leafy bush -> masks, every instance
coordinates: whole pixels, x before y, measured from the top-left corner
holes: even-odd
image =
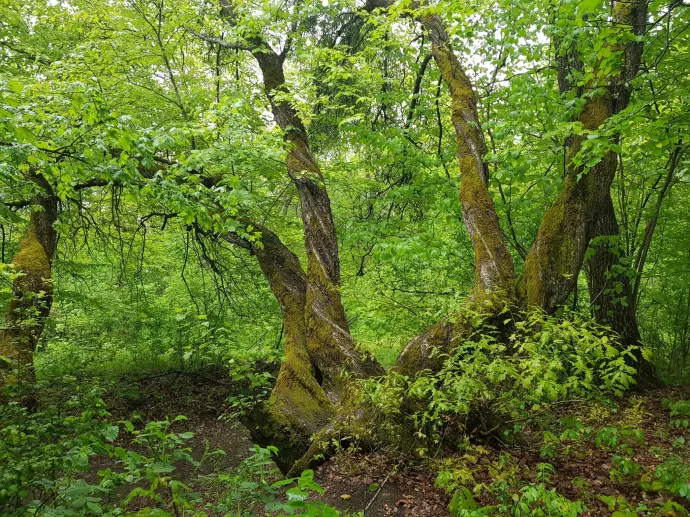
[[[15,403],[0,405],[0,510],[5,515],[17,515],[34,514],[41,508],[60,507],[63,515],[82,515],[97,514],[101,511],[99,504],[103,490],[97,486],[89,485],[78,476],[88,469],[90,457],[108,450],[112,441],[117,437],[119,429],[104,419],[108,414],[102,401],[95,396],[90,397],[89,404],[75,396],[59,413],[55,407],[49,412],[30,413]]]
[[[472,414],[480,415],[479,421],[486,431],[495,416],[523,417],[532,410],[541,411],[542,405],[572,398],[589,399],[604,395],[621,395],[634,383],[635,370],[629,363],[635,351],[634,347],[623,348],[606,329],[571,312],[559,318],[547,316],[540,312],[531,312],[515,324],[515,328],[507,342],[501,340],[498,331],[487,325],[479,325],[475,333],[459,342],[437,373],[423,371],[412,378],[391,371],[384,379],[364,381],[364,399],[381,416],[385,434],[396,435],[389,424],[404,414],[403,405],[419,409],[412,413],[412,423],[419,436],[439,436],[438,430],[450,419],[462,426]],[[504,311],[507,323],[511,322],[507,307]]]
[[[581,501],[573,502],[561,495],[557,493],[555,489],[546,489],[545,485],[540,483],[526,486],[521,489],[521,495],[514,507],[513,514],[516,517],[538,516],[543,517],[576,517],[587,510],[585,506]]]
[[[642,481],[642,487],[646,490],[663,491],[675,496],[680,496],[690,501],[690,467],[687,462],[677,455],[673,455],[657,466],[651,476],[651,481]]]
[[[643,445],[645,441],[644,433],[638,429],[631,429],[612,426],[608,426],[601,429],[597,434],[595,440],[596,445],[602,448],[615,451],[621,448],[629,451],[632,445]]]

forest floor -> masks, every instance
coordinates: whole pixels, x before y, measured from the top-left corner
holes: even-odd
[[[520,498],[522,487],[542,482],[570,500],[582,500],[588,509],[584,516],[612,515],[613,511],[641,505],[658,505],[672,498],[661,491],[644,491],[640,479],[671,455],[678,456],[687,464],[690,433],[687,425],[672,419],[664,400],[690,400],[690,386],[629,395],[607,406],[575,401],[560,406],[543,422],[524,427],[520,446],[510,446],[496,441],[465,446],[434,459],[412,461],[408,458],[394,457],[381,451],[372,453],[345,453],[330,459],[316,470],[315,479],[326,489],[320,500],[339,509],[372,517],[393,515],[426,517],[451,515],[447,509],[452,496],[434,485],[441,471],[451,478],[450,487],[464,486],[474,493],[477,504],[496,505]],[[182,465],[179,478],[199,493],[204,501],[218,500],[220,487],[203,477],[207,474],[231,471],[252,454],[253,447],[247,430],[220,418],[227,411],[226,400],[231,389],[224,375],[166,372],[149,377],[127,379],[104,398],[115,420],[160,420],[185,414],[187,420],[174,423],[172,428],[177,432],[191,431],[195,433],[189,444],[198,460],[207,446],[224,450],[227,455],[215,457],[199,469]],[[622,445],[635,468],[626,470],[615,460]],[[92,472],[111,465],[109,459],[96,459]],[[677,502],[690,510],[688,499],[676,498]],[[146,502],[133,500],[132,507],[145,506]],[[550,463],[554,468],[544,471],[544,463]],[[136,450],[136,445],[121,443]],[[566,433],[557,436],[557,429]]]

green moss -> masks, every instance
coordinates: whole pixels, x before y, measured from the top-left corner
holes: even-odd
[[[48,256],[45,251],[38,238],[36,230],[32,224],[27,234],[21,241],[18,253],[13,259],[13,263],[17,271],[22,273],[23,275],[17,279],[17,283],[18,291],[22,293],[45,291],[49,289],[49,280],[51,277],[51,265]]]
[[[524,307],[538,307],[549,312],[562,302],[562,298],[568,295],[576,279],[585,251],[585,236],[584,205],[579,189],[566,189],[559,196],[554,204],[549,208],[544,216],[535,243],[526,260],[523,274],[518,285],[518,297]]]
[[[412,376],[425,369],[438,370],[442,364],[444,354],[450,353],[462,339],[467,339],[488,321],[496,328],[500,328],[504,325],[502,321],[492,321],[493,317],[501,313],[507,305],[512,305],[513,300],[500,291],[494,292],[484,292],[482,296],[469,298],[463,308],[448,318],[435,324],[425,333],[413,339],[403,351],[397,361],[395,370],[402,375]]]
[[[269,411],[276,422],[283,428],[301,433],[311,434],[320,428],[334,412],[334,407],[315,378],[306,351],[297,352],[293,351],[287,352],[276,383],[268,402]]]
[[[15,279],[14,288],[16,296],[10,304],[6,319],[6,328],[0,336],[0,355],[10,359],[14,367],[19,366],[17,375],[3,375],[0,384],[5,386],[19,382],[31,385],[34,379],[33,366],[33,353],[43,328],[43,319],[47,315],[50,305],[46,303],[52,293],[50,260],[38,238],[36,229],[32,222],[27,233],[20,243],[19,250],[13,260],[14,267],[20,275]],[[38,295],[45,292],[44,296]],[[4,366],[10,366],[4,362]]]
[[[610,93],[605,89],[599,89],[594,96],[587,101],[579,118],[583,125],[584,129],[589,130],[594,130],[600,127],[612,114]]]
[[[475,296],[482,297],[484,291],[501,290],[511,297],[514,292],[515,277],[514,264],[501,230],[494,203],[488,191],[483,157],[486,153],[486,146],[477,113],[477,100],[471,83],[451,49],[445,45],[434,44],[432,50],[433,55],[443,78],[449,89],[452,103],[451,118],[455,129],[461,177],[459,195],[463,210],[463,218],[473,243],[475,262]]]

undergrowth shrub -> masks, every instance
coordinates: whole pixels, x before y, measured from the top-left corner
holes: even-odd
[[[408,431],[406,426],[412,425],[416,436],[423,439],[430,437],[436,442],[443,435],[442,430],[449,422],[464,430],[470,425],[485,434],[498,430],[504,421],[521,419],[543,412],[550,403],[572,399],[589,399],[601,396],[620,396],[634,383],[635,369],[630,364],[636,347],[624,348],[607,329],[575,313],[567,312],[561,317],[548,316],[540,312],[530,312],[523,319],[513,322],[514,329],[507,340],[502,338],[497,329],[487,324],[478,326],[474,333],[458,342],[437,373],[425,369],[412,378],[392,371],[382,379],[363,381],[363,399],[379,421],[376,427],[383,435],[397,440]],[[505,323],[512,322],[509,310],[504,309]],[[418,451],[423,453],[427,450],[423,445]]]
[[[194,433],[176,431],[173,426],[187,418],[183,416],[136,425],[130,421],[114,422],[101,397],[99,388],[72,397],[65,403],[42,408],[40,412],[32,413],[15,403],[0,404],[0,515],[11,517],[155,516],[160,517],[206,517],[209,511],[219,512],[227,517],[283,516],[297,513],[306,517],[338,517],[338,511],[318,501],[309,500],[314,493],[323,494],[323,489],[314,479],[313,471],[306,471],[298,478],[283,479],[272,459],[278,449],[256,447],[253,454],[235,470],[199,475],[200,466],[212,456],[225,454],[220,450],[211,450],[208,442],[204,451],[195,458],[189,445]],[[217,490],[213,501],[202,496],[198,491],[210,478]],[[110,466],[96,470],[93,459],[98,456]],[[191,468],[181,469],[184,464]]]
[[[90,458],[96,454],[105,453],[118,434],[119,428],[103,418],[109,416],[97,393],[90,393],[87,401],[82,397],[72,397],[66,405],[43,412],[29,413],[25,408],[13,403],[0,405],[0,512],[4,515],[36,515],[56,507],[62,508],[62,515],[85,515],[98,514],[101,489],[88,485],[79,475],[88,470]]]
[[[449,506],[450,514],[456,517],[491,517],[497,515],[520,517],[576,517],[588,510],[582,501],[572,501],[560,494],[554,489],[547,489],[543,483],[524,485],[516,496],[510,499],[510,504],[506,504],[490,506],[481,506],[475,500],[472,494],[467,488],[463,487],[456,491]]]

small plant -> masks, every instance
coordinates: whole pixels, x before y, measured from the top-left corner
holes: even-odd
[[[603,449],[615,451],[621,448],[629,450],[632,445],[644,445],[645,441],[644,433],[638,429],[631,429],[609,426],[600,430],[597,434],[595,440],[596,445]]]
[[[657,466],[651,476],[651,480],[643,480],[642,487],[647,490],[661,491],[690,500],[690,467],[687,462],[677,455],[673,455]]]
[[[515,517],[576,517],[587,510],[586,506],[580,501],[573,502],[559,494],[554,489],[547,489],[543,483],[523,486],[510,500],[511,505],[493,506],[479,506],[472,494],[466,487],[462,487],[455,492],[449,507],[450,513],[457,517],[486,517],[496,515],[511,515]]]
[[[465,487],[460,487],[455,493],[449,506],[449,510],[452,515],[458,517],[481,517],[490,516],[493,509],[493,507],[480,507],[469,490]]]
[[[642,502],[636,506],[631,503],[623,496],[613,496],[599,495],[597,498],[607,505],[612,517],[637,517],[643,515],[659,515],[683,517],[689,515],[686,509],[682,506],[674,501],[666,501],[661,504],[657,504],[650,508]]]
[[[126,507],[135,497],[142,497],[159,504],[171,505],[176,515],[186,510],[191,510],[201,498],[176,477],[177,464],[184,462],[191,464],[197,470],[203,462],[211,456],[225,453],[220,450],[209,452],[208,445],[205,453],[199,461],[192,459],[191,450],[186,443],[193,438],[194,432],[175,433],[170,428],[173,423],[186,420],[186,416],[178,416],[171,420],[167,419],[147,423],[143,429],[137,430],[132,422],[124,420],[123,425],[134,436],[133,443],[141,446],[146,450],[145,455],[119,447],[115,448],[111,454],[126,468],[122,473],[116,473],[109,469],[99,471],[103,486],[118,486],[126,484],[137,484],[145,481],[148,486],[133,488],[121,504]]]
[[[664,400],[663,403],[664,407],[670,410],[671,425],[676,428],[686,428],[690,427],[690,400],[684,400],[674,401]]]
[[[106,488],[87,483],[78,477],[89,468],[90,458],[97,454],[104,454],[112,450],[111,442],[117,438],[119,428],[107,421],[108,414],[97,390],[73,397],[61,408],[51,407],[42,412],[32,413],[16,404],[0,404],[0,514],[5,515],[24,515],[42,509],[46,512],[54,511],[61,515],[96,515],[102,512],[101,501],[108,492]]]
[[[300,477],[277,480],[281,475],[272,459],[279,450],[272,446],[265,448],[254,446],[252,455],[241,463],[233,474],[221,474],[217,477],[220,482],[228,487],[224,500],[214,508],[218,512],[227,512],[234,517],[253,517],[261,506],[267,515],[278,517],[294,514],[299,510],[303,516],[318,517],[334,517],[341,515],[336,510],[320,502],[307,501],[313,491],[322,495],[325,491],[314,479],[314,472],[306,469]],[[283,499],[283,492],[287,500]]]
[[[543,483],[550,483],[552,477],[556,472],[554,467],[549,463],[539,463],[537,466],[537,474],[536,476],[537,480]]]
[[[623,483],[638,478],[640,474],[640,465],[632,459],[625,456],[617,455],[612,456],[612,462],[613,466],[610,470],[610,479],[619,483]]]
[[[572,479],[572,484],[582,493],[580,494],[586,495],[590,493],[591,487],[589,482],[582,476],[578,476]]]
[[[543,442],[542,446],[540,450],[540,457],[546,459],[555,458],[558,454],[558,448],[560,444],[560,438],[553,433],[549,431],[544,431],[543,436]]]
[[[515,505],[513,513],[514,517],[526,517],[530,516],[551,517],[576,517],[587,510],[583,502],[579,501],[574,502],[557,493],[554,489],[547,489],[543,483],[538,484],[532,484],[524,487],[520,490],[521,494]]]
[[[476,485],[474,475],[473,469],[478,462],[478,457],[468,452],[458,459],[448,458],[440,460],[437,465],[439,472],[435,481],[435,487],[444,489],[448,493],[453,493],[462,486],[471,485]],[[471,452],[474,448],[480,453],[482,452],[480,447],[469,446]]]

